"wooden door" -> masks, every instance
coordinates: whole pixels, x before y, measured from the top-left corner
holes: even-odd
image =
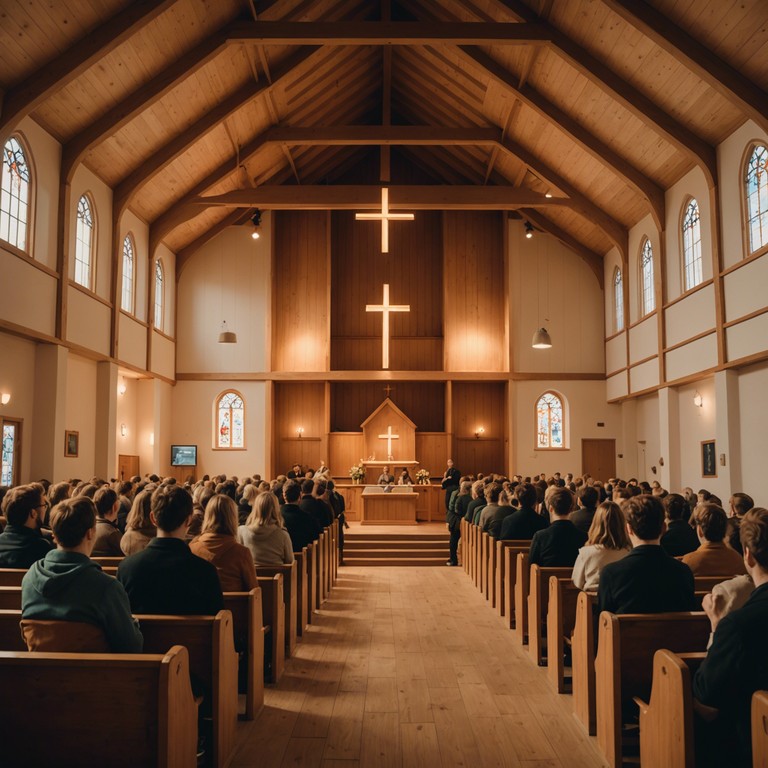
[[[118,457],[118,480],[127,480],[134,476],[139,476],[139,455],[126,455],[120,454]]]
[[[604,481],[616,476],[616,458],[615,439],[582,439],[582,473],[591,475],[594,479]]]

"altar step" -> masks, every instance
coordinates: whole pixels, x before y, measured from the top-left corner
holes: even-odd
[[[448,558],[449,538],[448,533],[414,534],[387,534],[345,533],[344,552],[344,564],[351,566],[444,566]]]

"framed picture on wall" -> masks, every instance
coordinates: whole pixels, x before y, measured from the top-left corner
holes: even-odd
[[[717,477],[715,440],[701,441],[702,473],[702,477]]]
[[[65,431],[65,457],[78,457],[79,451],[79,432],[75,431]]]

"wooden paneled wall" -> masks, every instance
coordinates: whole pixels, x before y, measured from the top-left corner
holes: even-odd
[[[275,463],[276,473],[285,472],[296,462],[316,468],[322,460],[328,461],[328,444],[325,414],[325,384],[321,382],[303,383],[278,382],[274,386],[273,428]],[[299,438],[296,431],[299,426],[304,428],[303,436]]]
[[[381,224],[355,221],[353,212],[342,211],[331,214],[332,289],[331,302],[331,367],[335,370],[379,370],[381,366],[382,314],[365,312],[366,304],[382,304],[384,282],[390,284],[390,303],[410,306],[410,312],[390,314],[390,370],[440,370],[442,366],[442,215],[438,212],[419,211],[413,222],[395,222],[390,225],[390,254],[381,254]]]
[[[454,459],[461,472],[471,473],[482,472],[506,472],[506,385],[502,382],[470,383],[459,382],[452,385],[452,416],[454,435]],[[475,438],[475,431],[481,426],[485,430],[481,438]]]
[[[447,459],[452,457],[450,436],[443,432],[429,432],[425,433],[416,432],[416,457],[421,467],[428,470],[432,478],[440,478],[445,470]]]
[[[329,357],[328,341],[329,319],[328,313],[330,274],[328,246],[328,213],[323,211],[281,211],[274,214],[274,246],[272,316],[273,320],[272,347],[272,369],[291,371],[328,371]]]
[[[508,360],[506,286],[504,250],[504,217],[498,212],[452,211],[444,213],[445,305],[444,317],[445,351],[445,371],[479,371],[500,372],[507,370]]]
[[[347,433],[332,433],[329,437],[329,449],[330,459],[328,465],[333,475],[342,478],[347,477],[350,468],[364,458],[363,432]]]

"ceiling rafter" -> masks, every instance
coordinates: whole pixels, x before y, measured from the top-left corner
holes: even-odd
[[[103,24],[88,33],[53,60],[48,62],[23,81],[7,90],[4,96],[0,116],[0,143],[4,144],[10,128],[37,108],[43,100],[65,87],[102,57],[114,50],[125,41],[175,4],[178,0],[135,0]]]
[[[762,129],[768,132],[768,93],[736,70],[684,30],[643,0],[602,0],[604,4],[620,17],[635,27],[665,51],[671,54],[705,81],[716,91],[758,124]]]

